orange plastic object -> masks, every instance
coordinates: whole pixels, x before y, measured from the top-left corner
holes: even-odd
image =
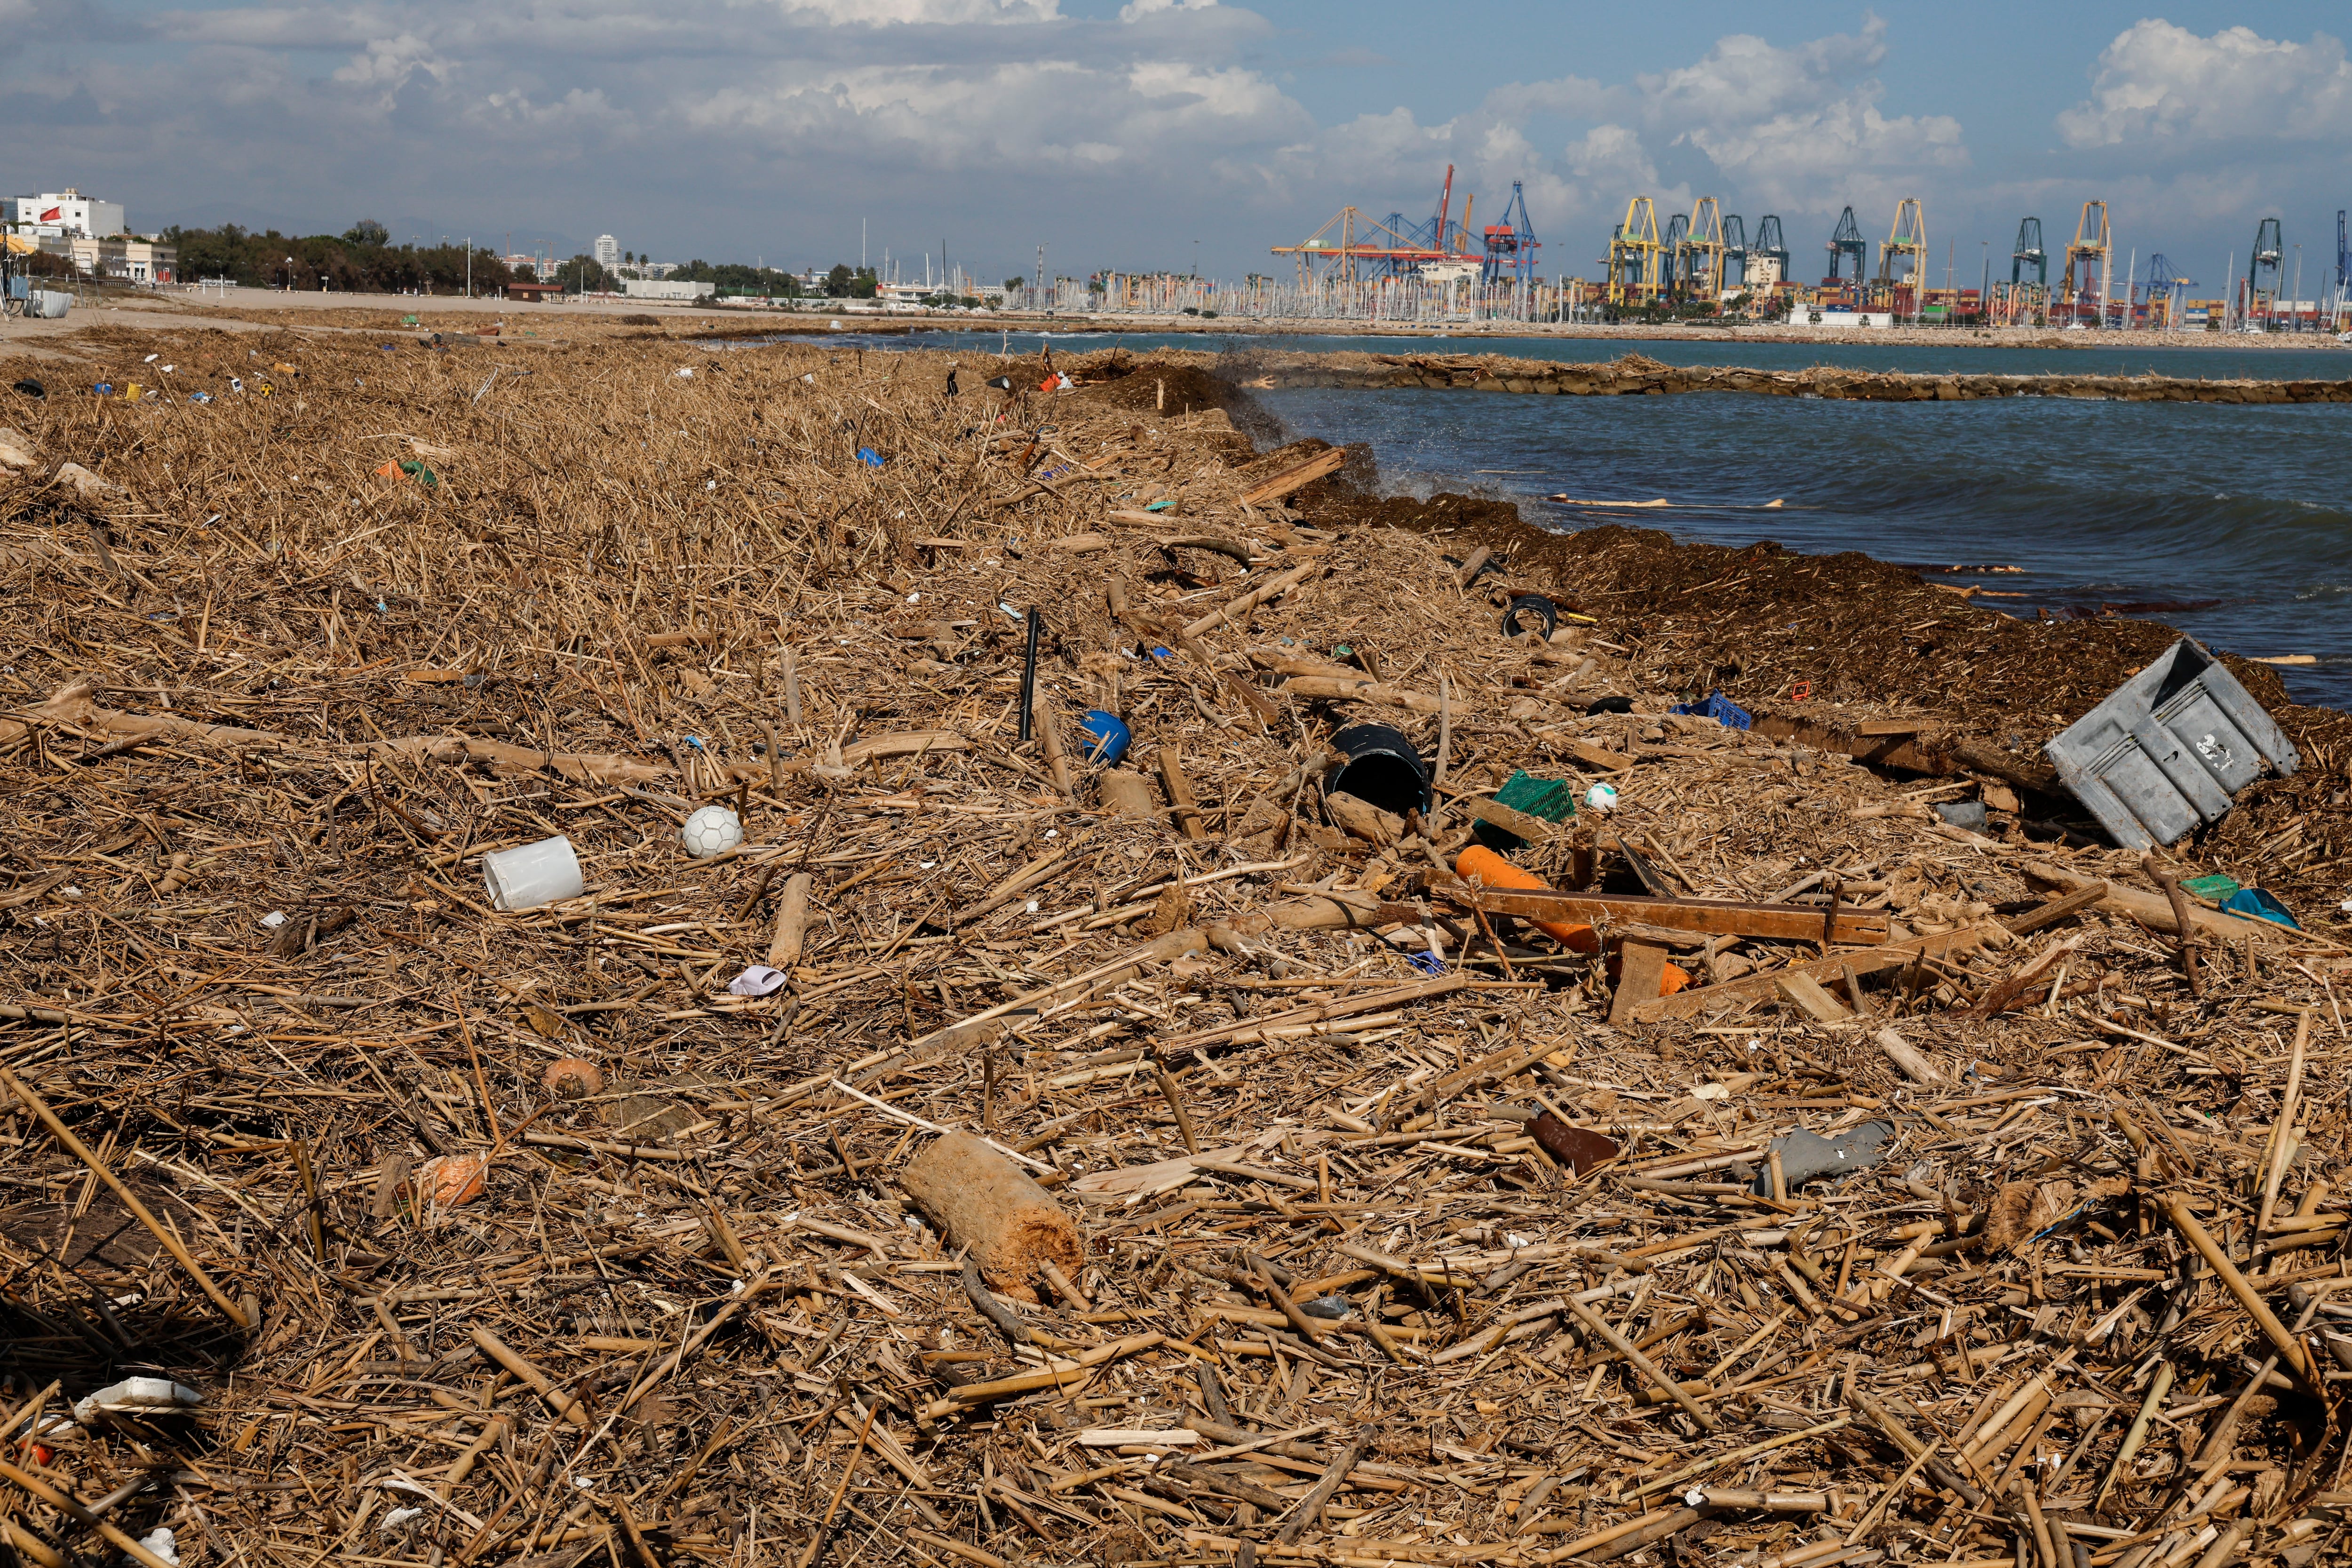
[[[600,1094],[603,1090],[604,1079],[600,1070],[593,1064],[582,1058],[567,1058],[554,1062],[546,1069],[542,1079],[543,1085],[551,1095],[565,1099]]]
[[[1455,871],[1466,879],[1474,876],[1487,887],[1520,889],[1541,889],[1547,886],[1541,879],[1480,845],[1467,846],[1457,858]],[[1600,952],[1599,939],[1592,925],[1534,920],[1531,923],[1571,950],[1589,954]],[[1689,974],[1669,963],[1663,969],[1660,995],[1671,995],[1692,984]],[[1615,964],[1612,960],[1612,980]]]
[[[1457,858],[1455,872],[1465,879],[1475,878],[1488,887],[1518,889],[1542,889],[1547,886],[1541,879],[1511,863],[1494,851],[1475,843],[1465,847]],[[1599,952],[1599,940],[1592,925],[1583,923],[1536,921],[1531,923],[1572,951],[1590,954]]]
[[[416,1173],[416,1185],[429,1203],[443,1206],[452,1206],[470,1201],[482,1194],[490,1160],[484,1154],[458,1153],[440,1156],[425,1163]]]

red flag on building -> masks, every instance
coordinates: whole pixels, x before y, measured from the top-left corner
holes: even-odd
[[[45,223],[58,221],[61,219],[61,207],[51,207],[42,212],[38,220]]]

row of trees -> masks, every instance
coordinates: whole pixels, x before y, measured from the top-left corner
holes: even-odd
[[[226,279],[243,286],[319,290],[390,292],[409,291],[463,292],[468,279],[468,252],[463,245],[394,246],[382,224],[365,219],[340,236],[289,237],[271,229],[257,233],[234,224],[202,230],[173,226],[158,237],[178,248],[180,278],[189,280]],[[476,293],[488,293],[519,279],[493,251],[477,247],[470,255],[470,279]],[[583,257],[576,258],[594,269],[594,261]]]
[[[576,291],[620,291],[622,280],[584,253],[533,269],[530,265],[512,268],[488,248],[457,246],[394,245],[383,223],[365,218],[339,236],[289,237],[271,229],[256,233],[233,224],[203,230],[173,226],[158,237],[178,249],[180,277],[189,281],[224,278],[247,287],[343,291],[457,293],[470,284],[476,294],[488,294],[514,282],[559,282]],[[835,265],[815,291],[782,269],[696,259],[668,273],[671,281],[712,282],[722,294],[799,299],[814,292],[831,299],[873,299],[879,282],[873,268]]]

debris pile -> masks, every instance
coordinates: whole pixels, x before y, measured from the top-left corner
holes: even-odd
[[[280,367],[276,395],[135,404],[60,392],[19,411],[21,472],[0,494],[3,862],[0,866],[0,1537],[18,1561],[736,1563],[1963,1563],[2152,1568],[2340,1557],[2347,1369],[2341,924],[2286,889],[2302,928],[2221,910],[2243,860],[2107,849],[2077,807],[1984,764],[2018,752],[1925,689],[1864,694],[1810,731],[1657,633],[1658,609],[1442,502],[1380,526],[1342,452],[1305,442],[1258,452],[1232,422],[1240,395],[1185,364],[1109,356],[980,364],[808,346],[716,353],[581,330],[533,347],[190,333],[163,352],[219,384],[253,352]],[[2303,731],[2304,771],[2248,801],[2316,800],[2346,756]],[[88,334],[89,381],[123,382],[158,340]],[[1943,735],[1927,767],[1835,742]]]

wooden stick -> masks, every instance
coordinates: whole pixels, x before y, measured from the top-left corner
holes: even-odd
[[[1181,1088],[1162,1059],[1154,1056],[1153,1066],[1158,1088],[1170,1108],[1187,1152],[1197,1155],[1202,1152],[1194,1126],[1181,1094]]]
[[[1653,1542],[1675,1533],[1708,1516],[1706,1510],[1687,1506],[1672,1510],[1655,1511],[1588,1535],[1561,1547],[1547,1551],[1537,1561],[1548,1563],[1573,1561],[1581,1558],[1603,1561],[1625,1554]],[[1537,1526],[1541,1531],[1546,1521]]]
[[[2144,872],[2165,893],[2176,924],[2179,960],[2192,1000],[2202,1000],[2203,985],[2196,958],[2194,930],[2186,896],[2177,879],[2158,868],[2153,854],[2143,854],[2141,864]]]
[[[1064,744],[1055,703],[1049,700],[1035,704],[1034,716],[1039,741],[1045,756],[1056,792],[1066,800],[1076,801],[1076,790],[1068,758]]]
[[[1324,1507],[1336,1493],[1372,1440],[1373,1434],[1367,1430],[1359,1433],[1350,1444],[1336,1458],[1276,1531],[1276,1540],[1286,1546],[1296,1542],[1307,1527],[1319,1522]]]
[[[774,927],[765,961],[768,968],[788,971],[801,963],[808,917],[808,900],[814,879],[810,873],[801,872],[789,877],[780,899]]]
[[[2279,1320],[2226,1254],[2190,1213],[2182,1198],[2168,1194],[2158,1200],[2165,1213],[2176,1227],[2205,1258],[2278,1350],[2284,1362],[2325,1398],[2324,1386],[2310,1363],[2300,1341]]]
[[[1258,1278],[1262,1289],[1297,1331],[1310,1344],[1320,1345],[1322,1339],[1322,1328],[1298,1308],[1296,1302],[1276,1279],[1266,1260],[1252,1252],[1248,1257],[1249,1265]]]
[[[46,1125],[63,1146],[101,1180],[184,1268],[235,1326],[245,1329],[256,1327],[193,1258],[175,1234],[163,1225],[118,1177],[57,1117],[44,1100],[11,1071],[0,1067],[0,1081]]]
[[[478,1325],[470,1330],[470,1339],[478,1348],[540,1395],[545,1403],[574,1426],[585,1431],[592,1424],[579,1404],[555,1388],[543,1373],[509,1347],[487,1329]]]
[[[1158,767],[1171,806],[1176,824],[1187,839],[1201,840],[1208,835],[1189,781],[1183,771],[1180,748],[1173,743],[1160,747],[1157,754]]]
[[[1591,1308],[1570,1296],[1564,1298],[1569,1310],[1590,1330],[1600,1336],[1654,1384],[1685,1411],[1703,1429],[1710,1433],[1719,1430],[1721,1424],[1695,1399],[1633,1344]]]
[[[22,1488],[26,1493],[56,1509],[84,1527],[96,1529],[108,1542],[147,1568],[172,1568],[164,1560],[70,1494],[5,1461],[0,1459],[0,1475]]]
[[[2273,1126],[2262,1198],[2256,1226],[2257,1234],[2268,1233],[2293,1140],[2292,1136],[2313,1013],[2308,1007],[2301,1012],[2292,1047],[2288,1078],[2278,1115]]]
[[[867,1411],[851,1456],[845,1465],[834,1493],[817,1531],[814,1532],[795,1568],[810,1568],[824,1543],[868,1440],[880,1406],[877,1400]]]

